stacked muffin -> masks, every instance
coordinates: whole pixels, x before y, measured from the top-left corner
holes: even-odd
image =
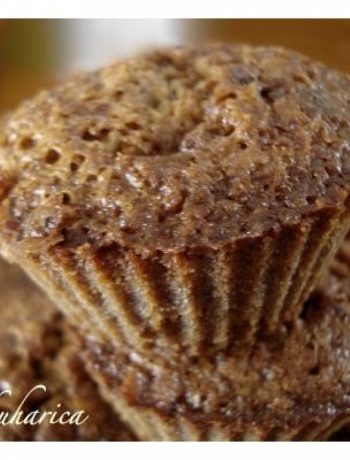
[[[35,410],[53,410],[58,403],[64,403],[64,409],[71,411],[84,410],[89,416],[88,421],[79,427],[44,424],[34,426],[26,425],[14,425],[0,426],[0,440],[108,440],[121,441],[134,439],[133,434],[124,427],[108,405],[101,398],[94,384],[87,375],[82,354],[78,347],[80,344],[72,329],[43,294],[20,271],[0,261],[0,284],[1,288],[0,311],[1,318],[0,337],[0,389],[10,388],[14,394],[9,398],[2,398],[1,410],[14,411],[26,393],[37,384],[47,385],[48,394],[38,393],[33,394],[24,407],[25,413]],[[339,312],[349,310],[348,282],[344,280],[349,277],[349,252],[343,249],[340,252],[327,277],[333,284],[323,283],[305,307],[309,311],[317,312],[318,305],[323,305],[321,314],[325,319],[324,308],[337,309],[336,318],[340,317]],[[334,422],[328,430],[320,435],[321,439],[349,440],[349,426],[337,430],[338,425],[343,426],[344,420]],[[317,369],[312,368],[309,359],[305,364],[305,374],[317,375]],[[329,365],[323,358],[322,373],[334,372],[334,367]],[[323,417],[325,412],[334,410],[329,403],[318,412],[317,417]],[[109,354],[112,359],[109,373],[116,368],[117,360]],[[326,337],[328,326],[324,319],[320,319],[324,325],[322,335]],[[333,356],[327,352],[331,359],[339,359],[340,354],[337,350]],[[310,439],[310,430],[300,434],[306,439]],[[317,386],[318,377],[309,377],[309,387],[312,379]],[[309,407],[310,401],[303,395],[306,404],[305,408]],[[115,380],[109,375],[109,381],[115,385]],[[144,411],[145,407],[138,403],[139,408]],[[273,398],[267,394],[269,404]],[[342,283],[346,289],[341,288]]]
[[[97,441],[101,440],[120,441],[129,441],[135,439],[133,435],[122,423],[111,407],[101,397],[94,382],[89,376],[77,349],[76,334],[49,300],[18,268],[12,267],[0,259],[0,284],[1,288],[0,307],[0,393],[9,390],[12,394],[3,394],[0,399],[0,412],[14,413],[26,397],[22,409],[25,415],[38,411],[42,414],[46,411],[56,411],[60,414],[67,411],[72,414],[83,410],[88,418],[82,425],[68,424],[50,424],[47,418],[41,424],[7,423],[7,417],[1,416],[0,433],[0,441]],[[29,394],[38,385],[45,385],[47,391],[37,390]]]
[[[45,91],[21,106],[3,122],[0,155],[0,251],[6,259],[19,263],[80,329],[82,350],[91,372],[104,393],[142,439],[316,439],[350,416],[348,356],[349,345],[347,301],[339,302],[339,295],[347,298],[346,281],[328,276],[317,297],[308,297],[349,230],[350,156],[350,79],[300,55],[277,48],[218,45],[195,49],[179,48],[156,52],[77,76],[52,91]]]

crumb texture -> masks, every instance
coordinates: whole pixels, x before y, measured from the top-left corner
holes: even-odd
[[[348,78],[311,61],[304,56],[278,48],[218,45],[196,49],[178,48],[155,52],[106,67],[96,72],[80,74],[63,84],[24,103],[4,121],[0,142],[0,217],[2,232],[14,241],[45,245],[63,244],[73,246],[87,242],[100,246],[113,243],[140,251],[181,251],[184,247],[219,246],[241,235],[254,235],[300,221],[302,217],[327,206],[343,206],[349,191],[350,175],[349,147],[350,131],[350,83]]]

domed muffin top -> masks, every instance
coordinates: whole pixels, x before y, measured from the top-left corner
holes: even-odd
[[[299,54],[278,48],[235,45],[211,45],[198,48],[177,48],[153,52],[88,73],[82,73],[51,90],[42,92],[22,105],[4,120],[0,136],[0,233],[16,243],[52,245],[60,243],[72,246],[88,242],[100,246],[114,243],[140,251],[179,251],[190,247],[205,246],[218,247],[243,236],[259,235],[296,222],[323,207],[344,207],[350,187],[350,79]]]

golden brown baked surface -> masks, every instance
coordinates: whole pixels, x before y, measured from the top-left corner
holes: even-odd
[[[298,54],[277,48],[219,45],[197,49],[179,48],[156,52],[106,67],[98,71],[79,75],[53,90],[40,93],[37,97],[22,104],[6,122],[1,139],[0,164],[0,189],[3,200],[1,212],[1,231],[18,242],[48,245],[60,242],[72,246],[88,241],[95,245],[115,243],[123,247],[132,247],[141,252],[152,252],[158,249],[170,251],[201,245],[218,246],[242,235],[256,235],[299,221],[301,217],[328,206],[342,207],[348,194],[350,128],[349,79]]]
[[[131,432],[120,422],[118,417],[99,394],[96,386],[86,372],[78,350],[75,345],[75,339],[68,325],[44,295],[20,270],[0,261],[0,391],[11,390],[12,396],[4,395],[0,397],[0,413],[4,411],[13,413],[26,395],[36,385],[46,385],[48,392],[35,391],[25,404],[24,409],[26,414],[35,410],[44,411],[52,410],[76,412],[82,410],[90,416],[82,426],[50,424],[46,422],[35,426],[10,424],[6,426],[0,425],[0,440],[68,440],[72,441],[105,440],[114,440],[119,441],[135,439]],[[57,409],[58,403],[62,404],[61,409]]]
[[[106,395],[118,406],[121,398],[125,406],[124,417],[130,416],[128,412],[146,410],[172,426],[173,420],[184,418],[193,423],[199,433],[198,437],[208,438],[212,426],[219,424],[226,427],[223,436],[230,439],[244,439],[250,433],[260,439],[292,439],[295,433],[296,439],[311,439],[313,429],[320,438],[333,426],[346,422],[350,416],[350,277],[350,246],[347,242],[321,284],[305,305],[298,321],[283,337],[274,334],[269,341],[259,342],[249,357],[243,352],[237,356],[218,355],[215,359],[209,360],[202,358],[191,360],[183,356],[183,362],[174,367],[170,362],[148,361],[135,353],[128,354],[118,349],[104,349],[94,342],[87,341],[87,353],[92,372],[101,383]]]

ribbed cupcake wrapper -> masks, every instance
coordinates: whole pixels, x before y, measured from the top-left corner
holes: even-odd
[[[308,268],[304,272],[304,277],[298,276],[299,279],[297,284],[299,288],[288,293],[287,302],[295,306],[294,313],[286,311],[284,313],[284,317],[292,320],[299,315],[305,301],[309,296],[312,290],[316,285],[325,268],[329,267],[329,264],[343,243],[349,230],[349,216],[345,214],[339,217],[339,223],[335,222],[330,227],[329,234],[324,237],[321,237],[322,242],[319,246],[312,249],[306,255]]]
[[[55,247],[45,254],[22,258],[22,264],[29,274],[47,290],[59,306],[88,332],[109,342],[126,345],[137,351],[145,352],[157,349],[159,353],[165,353],[169,359],[180,351],[193,355],[223,351],[237,347],[245,352],[253,346],[256,339],[279,328],[282,322],[291,321],[299,315],[303,303],[318,280],[324,267],[343,241],[350,225],[349,213],[327,209],[319,212],[299,225],[290,226],[268,236],[244,238],[234,245],[218,250],[203,249],[179,254],[162,254],[152,258],[145,258],[114,245],[98,250],[86,245],[76,248]]]
[[[349,424],[350,414],[344,410],[344,414],[338,415],[325,415],[304,417],[291,421],[291,425],[281,423],[277,416],[273,426],[267,429],[257,423],[248,423],[244,428],[235,419],[225,420],[214,415],[192,416],[175,411],[168,415],[163,413],[155,407],[146,407],[136,406],[128,402],[127,398],[118,391],[117,385],[110,385],[104,375],[89,364],[89,372],[98,384],[101,394],[115,409],[120,416],[134,431],[140,440],[149,441],[304,441],[327,440],[336,431]]]
[[[329,265],[329,269],[331,273],[332,273],[340,279],[348,278],[350,275],[350,234],[348,233],[345,240],[342,244],[339,250],[336,255],[331,261]]]
[[[111,327],[106,320],[102,321],[96,310],[96,298],[89,297],[87,291],[84,300],[75,292],[73,283],[66,283],[69,278],[69,272],[65,271],[64,277],[61,273],[61,266],[55,266],[51,258],[49,264],[45,255],[38,255],[29,254],[21,258],[21,266],[37,285],[39,285],[50,298],[65,314],[71,324],[79,328],[80,332],[88,337],[93,329],[95,334],[104,344],[116,338],[116,332],[114,326],[111,334]],[[123,343],[121,337],[119,337],[119,343]],[[89,302],[85,301],[88,296]]]

